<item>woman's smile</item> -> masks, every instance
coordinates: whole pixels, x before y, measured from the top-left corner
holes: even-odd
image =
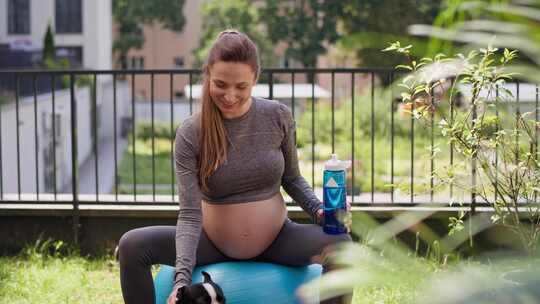
[[[223,100],[222,100],[219,102],[223,105],[222,106],[229,108],[233,108],[238,102],[239,101],[234,101],[230,102]]]

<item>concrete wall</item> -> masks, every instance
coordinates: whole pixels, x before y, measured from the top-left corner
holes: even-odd
[[[54,191],[50,188],[52,172],[54,168],[52,148],[53,141],[52,124],[52,93],[38,95],[36,104],[33,97],[27,97],[19,99],[19,151],[17,152],[16,105],[12,102],[0,107],[1,131],[2,184],[4,194],[18,192],[17,161],[17,153],[20,160],[20,172],[21,192],[33,193],[37,190],[36,181],[37,173],[40,193],[50,193]],[[69,90],[55,91],[56,167],[57,175],[56,179],[57,191],[61,192],[71,181],[71,146],[71,98]],[[78,159],[79,166],[93,153],[92,117],[91,113],[92,103],[90,87],[82,87],[76,89],[75,93],[77,105]],[[99,138],[113,137],[114,133],[113,88],[111,83],[104,83],[98,82],[96,103],[98,110],[98,130]],[[128,85],[120,81],[117,85],[117,135],[120,135],[120,118],[128,115],[128,102],[130,98],[130,91]],[[38,140],[36,148],[36,131]],[[46,187],[47,177],[49,188]],[[38,160],[36,165],[36,151]],[[37,113],[36,119],[33,113]]]
[[[23,216],[5,217],[0,216],[0,239],[2,239],[0,246],[0,255],[7,254],[15,254],[27,245],[34,244],[40,237],[44,240],[49,239],[58,240],[62,240],[73,245],[72,217],[27,217]],[[104,253],[112,253],[119,240],[123,233],[135,228],[151,225],[175,225],[176,220],[172,219],[135,219],[111,217],[105,218],[89,218],[85,217],[80,220],[81,231],[80,234],[80,247],[83,254],[89,253],[98,255]]]
[[[160,207],[138,208],[133,206],[123,210],[112,210],[115,208],[91,209],[81,209],[79,240],[80,248],[83,254],[91,254],[112,253],[123,233],[135,228],[156,225],[176,225],[177,217],[177,207],[162,207],[160,211],[156,209]],[[63,240],[69,243],[73,243],[73,224],[70,210],[51,209],[47,210],[43,209],[35,211],[29,210],[17,210],[0,208],[0,255],[5,254],[17,253],[28,244],[34,244],[38,238],[58,240]],[[307,217],[297,212],[289,212],[290,217],[299,222],[306,222]]]
[[[22,98],[19,102],[19,145],[17,145],[16,113],[17,109],[14,103],[10,103],[1,107],[2,131],[2,161],[3,189],[4,193],[17,193],[17,152],[20,160],[20,172],[21,192],[36,193],[36,174],[37,172],[40,192],[44,190],[45,185],[44,170],[44,165],[47,160],[45,155],[52,146],[52,116],[52,99],[50,94],[37,95],[37,103],[35,104],[33,97]],[[68,182],[71,175],[71,135],[70,112],[70,96],[68,90],[56,91],[55,100],[56,128],[57,134],[56,138],[57,184],[59,190]],[[77,102],[79,147],[79,165],[91,150],[91,142],[89,134],[90,128],[90,120],[87,115],[90,111],[90,96],[89,87],[77,89],[75,93]],[[37,112],[37,125],[35,124],[34,111]],[[36,148],[35,135],[37,131],[37,150]],[[36,152],[37,156],[37,167],[36,164]],[[34,105],[38,106],[34,110]]]
[[[173,116],[173,126],[176,127],[180,123],[191,115],[191,111],[194,113],[199,112],[200,104],[198,100],[194,100],[191,109],[189,102],[174,102],[172,106]],[[155,123],[169,123],[171,119],[171,106],[170,102],[154,102],[154,115],[153,115]],[[152,105],[150,102],[142,101],[138,101],[136,104],[136,122],[150,122],[152,118]]]
[[[82,254],[95,254],[112,253],[122,234],[134,228],[156,225],[176,225],[177,211],[173,210],[158,213],[148,209],[138,211],[132,206],[129,211],[118,212],[96,209],[93,215],[81,215],[79,241]],[[63,240],[71,244],[73,239],[72,220],[68,212],[51,211],[49,215],[38,215],[31,211],[26,211],[24,216],[21,211],[11,212],[5,209],[0,209],[0,254],[14,254],[20,251],[24,246],[34,244],[38,238],[44,239]],[[474,236],[474,246],[473,250],[476,254],[490,250],[520,248],[519,240],[507,229],[497,226],[493,226]],[[448,216],[457,216],[457,212],[438,211],[411,228],[400,233],[398,238],[414,250],[417,242],[416,235],[417,230],[421,235],[427,235],[427,228],[443,237],[448,231]],[[381,223],[388,221],[407,208],[401,211],[381,208],[373,207],[370,212],[368,207],[364,212]],[[289,217],[297,222],[304,223],[310,222],[303,212],[293,212],[289,211]],[[428,247],[424,241],[420,241],[418,255],[425,254]],[[464,242],[461,247],[467,252],[469,242]],[[357,240],[358,236],[352,235]]]
[[[97,100],[99,112],[98,124],[99,136],[102,139],[114,137],[114,88],[113,83],[111,80],[110,82],[100,83],[97,90]],[[131,117],[131,90],[128,83],[120,81],[117,81],[116,88],[116,120],[117,136],[120,136],[120,126],[122,117]]]

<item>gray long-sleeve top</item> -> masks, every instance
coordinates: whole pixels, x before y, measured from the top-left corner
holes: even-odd
[[[239,118],[223,120],[229,139],[229,144],[226,162],[219,167],[209,179],[208,184],[210,191],[206,193],[202,192],[199,184],[198,169],[200,122],[200,113],[188,118],[177,131],[175,141],[175,153],[176,175],[179,190],[180,204],[176,234],[176,261],[175,288],[190,284],[196,257],[196,252],[202,228],[201,200],[216,204],[251,202],[269,199],[280,191],[280,186],[310,215],[314,218],[316,211],[323,206],[305,179],[300,175],[295,142],[295,122],[288,107],[275,101],[252,97],[252,104],[247,112]]]

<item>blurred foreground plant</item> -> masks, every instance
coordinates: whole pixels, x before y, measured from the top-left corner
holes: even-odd
[[[434,24],[419,24],[408,27],[409,33],[416,36],[430,36],[432,43],[432,52],[440,52],[441,40],[445,41],[444,50],[452,50],[451,43],[470,48],[475,48],[491,43],[496,47],[500,49],[506,48],[520,51],[520,60],[508,67],[511,71],[520,73],[520,77],[535,82],[540,82],[540,22],[540,0],[487,0],[483,1],[473,0],[447,0],[445,4],[446,9],[439,14]]]
[[[301,299],[312,299],[313,294],[319,293],[321,300],[363,288],[373,287],[384,291],[399,289],[401,285],[414,289],[397,299],[370,299],[371,301],[355,296],[355,303],[426,303],[502,303],[531,304],[540,302],[540,292],[536,287],[540,281],[537,275],[540,265],[539,260],[531,257],[509,256],[503,254],[464,259],[457,252],[457,247],[467,241],[470,233],[475,234],[494,225],[487,214],[477,214],[465,220],[465,224],[475,228],[471,232],[463,230],[450,235],[440,237],[422,222],[432,215],[434,211],[422,211],[410,211],[401,213],[382,225],[365,213],[355,213],[352,230],[363,241],[345,245],[330,258],[344,268],[324,274],[320,279],[304,284],[297,292]],[[415,249],[411,249],[396,237],[406,231],[416,232],[417,244]],[[418,241],[428,245],[424,252],[418,249]]]
[[[453,59],[438,54],[435,58],[424,58],[419,62],[411,61],[409,65],[398,66],[411,72],[398,84],[405,89],[402,95],[402,101],[409,105],[413,116],[419,121],[432,123],[435,111],[440,119],[438,123],[441,132],[453,149],[467,160],[470,164],[458,164],[435,172],[441,183],[458,187],[470,193],[473,205],[478,195],[493,210],[492,223],[507,227],[518,237],[523,248],[531,255],[536,252],[540,230],[540,210],[537,198],[540,193],[540,174],[538,146],[538,130],[540,126],[534,118],[530,118],[532,112],[521,113],[516,111],[514,125],[503,127],[498,114],[500,103],[513,98],[512,94],[504,85],[514,76],[506,70],[507,65],[517,57],[517,52],[506,49],[502,52],[491,46],[471,51],[467,55],[459,54]],[[408,56],[410,46],[403,47],[397,42],[390,45],[385,51],[392,51]],[[456,95],[458,91],[469,91],[466,98],[456,105]],[[441,95],[435,97],[434,90],[448,90],[449,96]],[[450,104],[450,111],[446,111],[447,107],[440,106],[444,103]],[[470,177],[466,166],[470,166]],[[450,78],[451,86],[446,85]]]

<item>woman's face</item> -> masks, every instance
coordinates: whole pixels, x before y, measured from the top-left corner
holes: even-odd
[[[230,62],[218,61],[209,67],[210,79],[209,93],[212,100],[220,110],[224,118],[230,119],[238,117],[244,114],[248,111],[251,104],[251,91],[256,82],[255,74],[252,69],[248,64],[236,62]]]

